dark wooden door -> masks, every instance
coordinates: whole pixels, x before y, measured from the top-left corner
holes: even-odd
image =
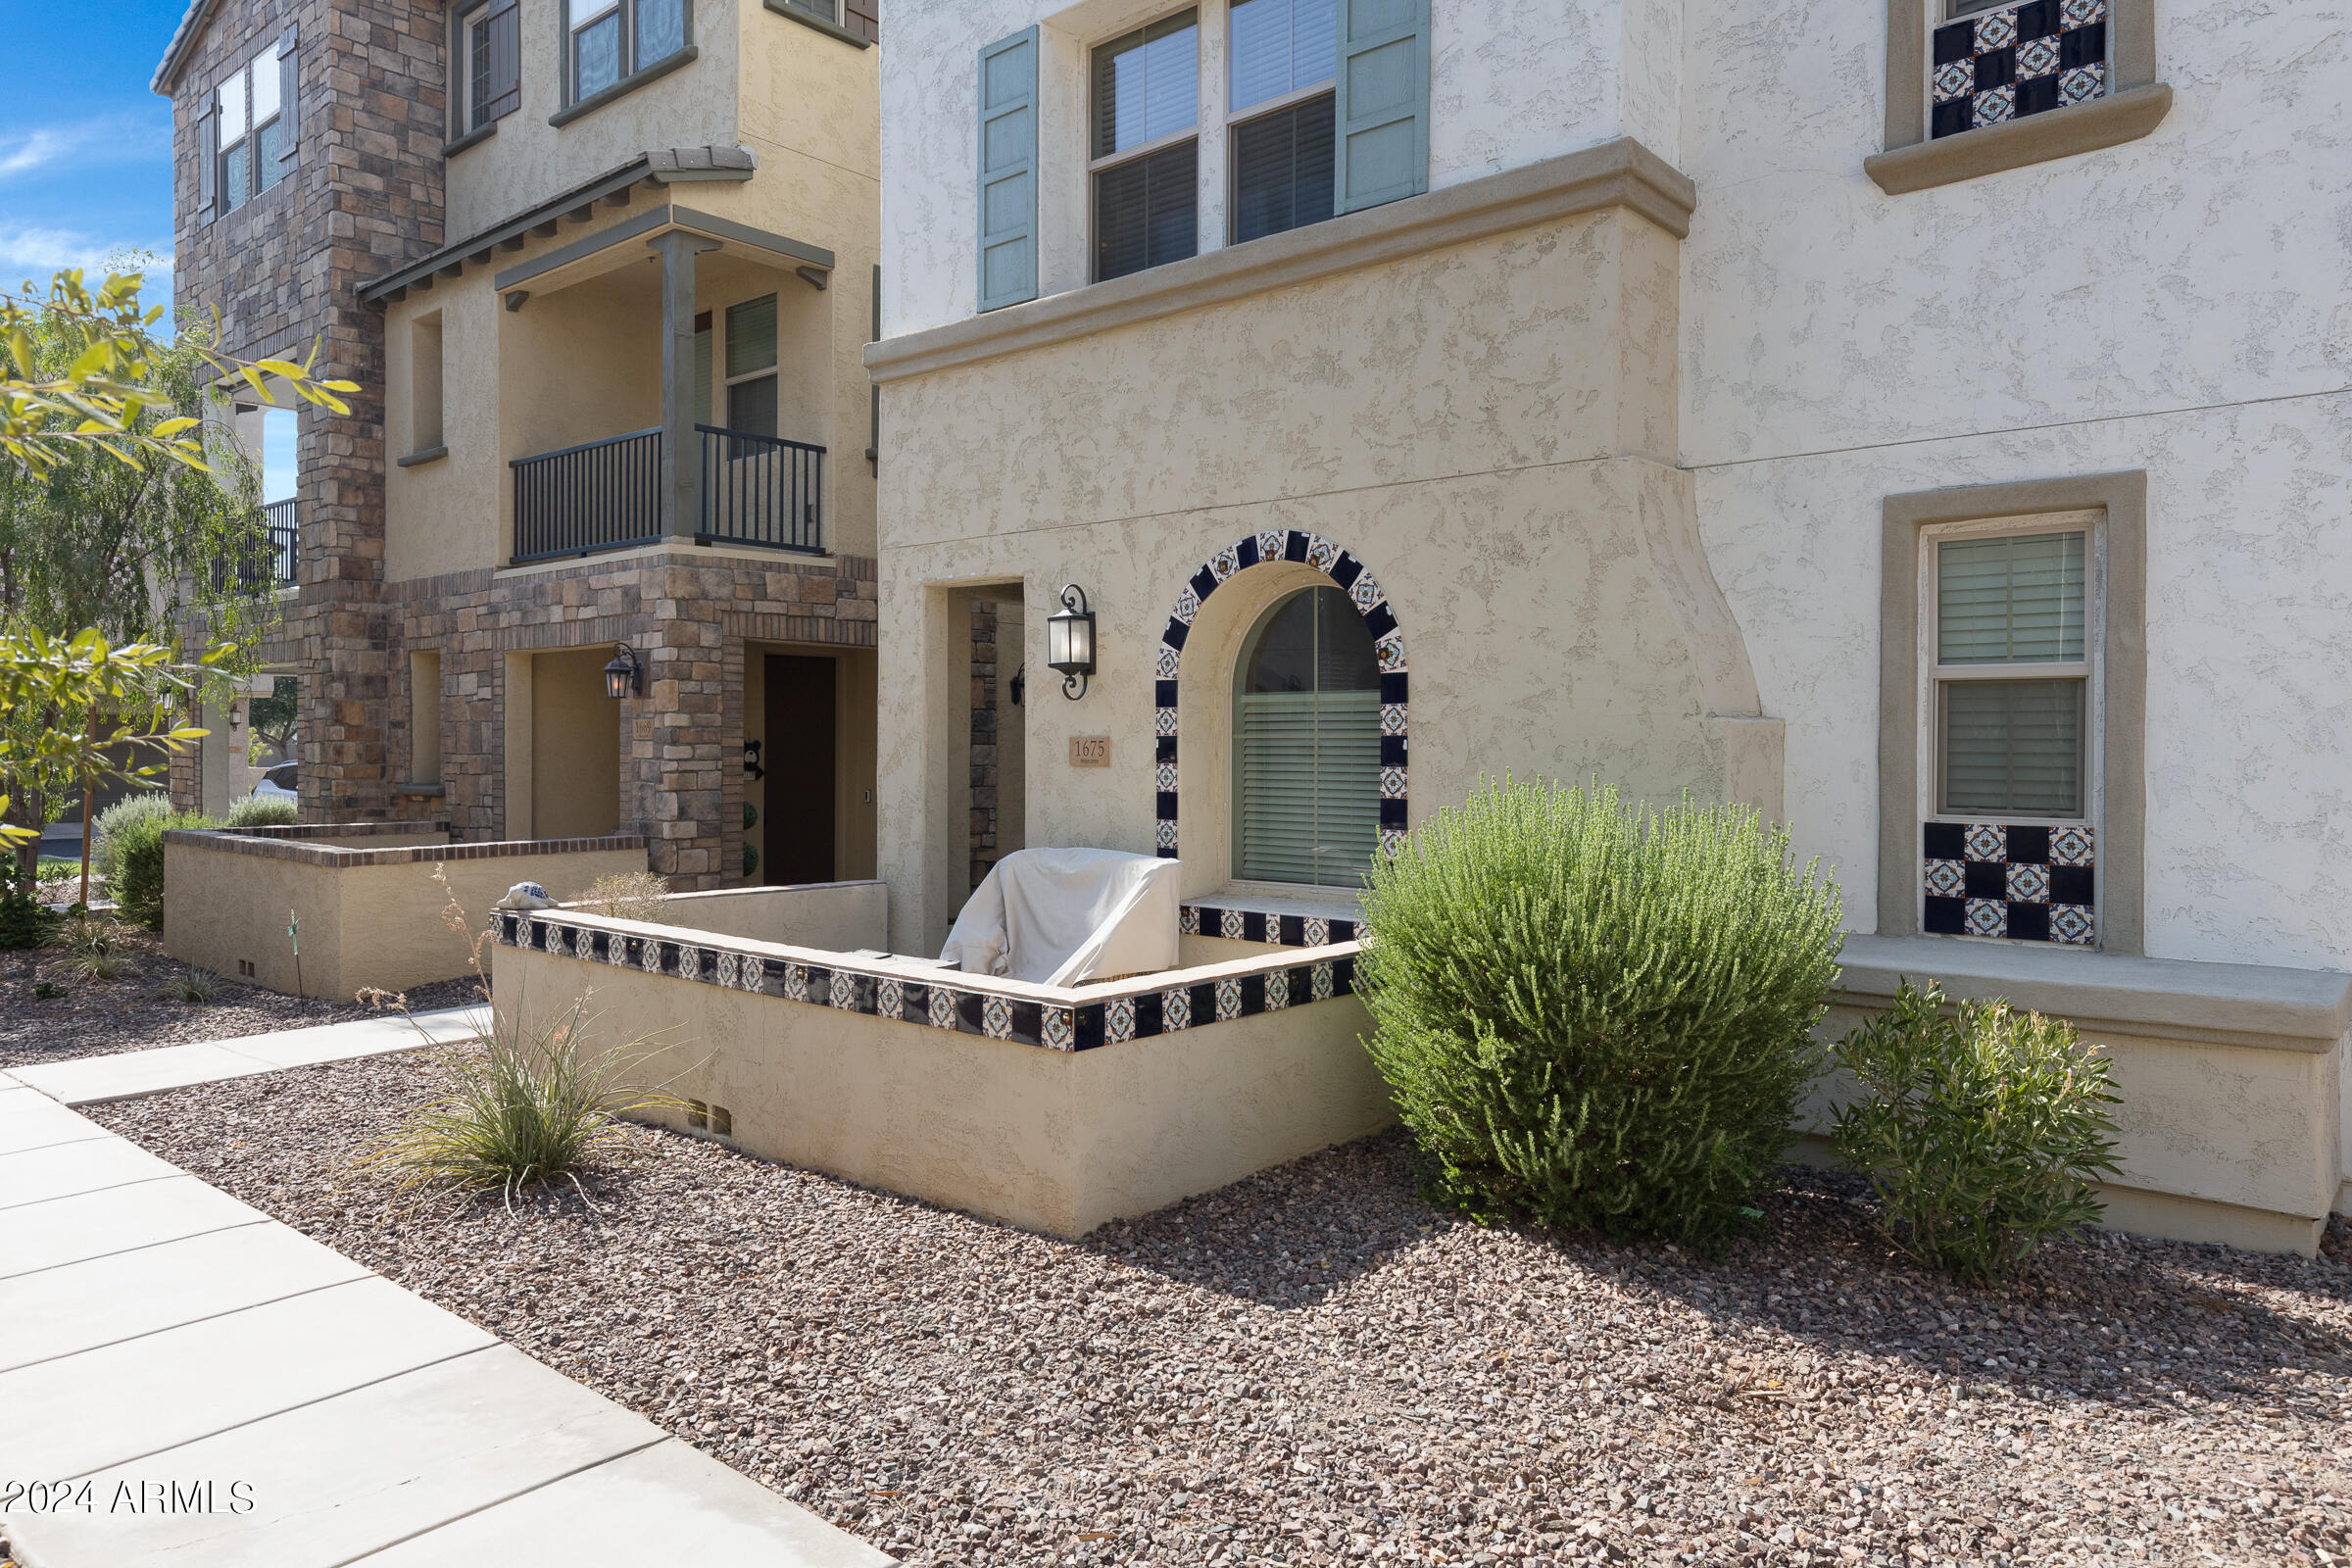
[[[836,704],[834,660],[816,657],[770,655],[765,660],[765,783],[763,881],[775,885],[832,881],[835,877],[836,801]]]

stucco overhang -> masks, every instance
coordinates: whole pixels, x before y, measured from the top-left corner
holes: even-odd
[[[1611,208],[1629,209],[1679,238],[1687,237],[1697,192],[1690,178],[1634,138],[1623,137],[1592,147],[1305,226],[867,346],[864,361],[875,382],[918,375],[1145,321],[1561,219]]]
[[[361,300],[373,304],[400,297],[411,287],[429,287],[436,276],[460,276],[466,267],[487,264],[498,250],[520,251],[531,236],[554,236],[562,220],[589,221],[598,203],[610,207],[625,206],[637,184],[658,187],[702,181],[744,181],[757,172],[756,153],[742,146],[651,150],[607,172],[442,248],[360,287]]]

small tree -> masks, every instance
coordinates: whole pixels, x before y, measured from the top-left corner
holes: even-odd
[[[167,772],[170,758],[208,733],[176,721],[214,672],[236,652],[230,645],[217,645],[194,663],[174,662],[170,649],[154,644],[112,645],[94,629],[65,640],[29,629],[0,635],[0,845],[17,853],[19,883],[29,888],[35,874],[37,843],[50,804],[78,791],[85,801],[99,784],[150,782]],[[82,900],[87,901],[88,840],[84,835]]]
[[[79,269],[57,272],[45,297],[28,281],[15,294],[0,294],[0,448],[25,472],[43,474],[75,453],[96,450],[131,465],[140,453],[205,470],[209,466],[197,416],[180,407],[157,375],[160,343],[149,331],[163,318],[162,308],[140,305],[141,273],[112,273],[96,291],[86,288]],[[219,375],[239,375],[265,403],[275,401],[268,383],[272,378],[298,397],[341,415],[350,411],[337,394],[359,390],[353,381],[316,379],[309,364],[278,360],[248,361],[220,352],[209,341],[195,345],[196,354]],[[41,345],[54,334],[68,351],[62,364],[42,352]],[[141,418],[148,413],[171,416],[149,423]]]

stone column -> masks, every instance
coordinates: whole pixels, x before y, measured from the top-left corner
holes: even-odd
[[[700,447],[694,424],[696,254],[720,248],[717,241],[674,228],[646,241],[662,262],[662,531],[673,538],[692,536],[698,528]]]

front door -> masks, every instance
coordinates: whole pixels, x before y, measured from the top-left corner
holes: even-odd
[[[819,657],[769,655],[765,662],[765,835],[764,881],[773,886],[835,880],[836,793],[836,708],[834,660]]]

